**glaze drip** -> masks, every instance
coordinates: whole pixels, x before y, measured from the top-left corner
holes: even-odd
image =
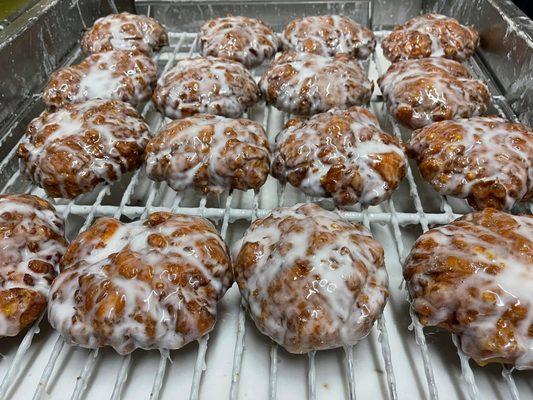
[[[481,365],[491,362],[502,362],[511,364],[518,369],[533,369],[533,293],[531,289],[533,282],[533,216],[513,216],[490,208],[479,212],[474,212],[447,225],[435,228],[423,234],[416,242],[405,264],[405,275],[413,301],[412,305],[418,313],[423,324],[442,327],[460,335],[462,350]]]
[[[338,54],[344,53],[356,58],[365,59],[373,52],[376,44],[375,36],[371,30],[362,26],[346,16],[334,15],[324,15],[320,16],[311,16],[302,18],[298,18],[292,21],[287,25],[282,34],[282,39],[284,50],[293,50],[297,52],[306,52],[326,56],[334,56]]]
[[[259,100],[260,94],[252,75],[238,62],[212,57],[196,57],[179,61],[174,67],[159,79],[158,84],[154,92],[152,99],[157,108],[168,117],[175,119],[183,118],[198,113],[205,113],[226,116],[232,118],[240,117],[248,107],[252,106]]]
[[[44,200],[32,195],[14,195],[0,195],[0,336],[14,336],[35,321],[46,308],[46,300],[52,281],[57,273],[59,260],[66,250],[66,242],[64,238],[63,220],[56,214],[54,207]]]
[[[521,124],[513,123],[497,117],[475,117],[453,121],[444,121],[430,125],[413,133],[409,146],[409,152],[417,160],[422,176],[441,194],[466,198],[471,206],[477,209],[489,207],[511,210],[518,201],[527,201],[533,197],[533,130]]]
[[[327,211],[314,204],[299,205],[293,207],[276,209],[264,218],[257,219],[246,232],[242,240],[234,246],[236,278],[245,304],[252,318],[260,331],[293,353],[302,353],[354,344],[367,335],[376,319],[381,315],[388,294],[387,285],[388,278],[383,262],[383,249],[363,226],[346,222],[335,213]]]
[[[219,57],[236,61],[242,63],[245,67],[250,68],[256,67],[272,57],[276,53],[280,46],[281,42],[277,35],[262,21],[257,19],[239,16],[229,16],[227,17],[217,18],[207,21],[202,27],[200,31],[199,38],[202,55]]]
[[[389,110],[399,122],[413,129],[420,128],[436,121],[470,117],[480,115],[485,112],[490,101],[490,94],[485,84],[481,81],[472,79],[466,68],[456,61],[440,58],[426,58],[419,60],[411,60],[398,62],[392,65],[378,81]]]
[[[119,179],[123,173],[133,170],[140,166],[143,160],[144,150],[149,138],[149,127],[133,107],[121,101],[96,99],[77,104],[68,104],[54,112],[44,112],[29,124],[26,135],[17,152],[20,159],[20,166],[22,173],[44,189],[52,197],[72,198],[90,191],[100,182],[110,183]]]
[[[276,149],[273,155],[272,174],[283,182],[287,181],[307,194],[316,197],[332,197],[337,204],[342,205],[360,204],[365,206],[377,204],[390,197],[405,175],[406,167],[406,158],[397,140],[380,129],[376,117],[367,110],[359,107],[353,107],[347,110],[334,109],[314,116],[307,120],[292,120],[288,122],[286,128],[278,134],[276,141]]]
[[[97,19],[94,24],[83,36],[81,40],[81,47],[85,53],[95,53],[113,50],[139,51],[149,54],[168,44],[168,37],[167,33],[161,24],[154,19],[143,15],[137,15],[124,12],[119,14],[111,14]]]
[[[334,57],[326,57],[309,53],[284,52],[280,55],[265,72],[261,78],[259,86],[266,101],[281,110],[291,114],[308,116],[337,107],[342,108],[347,108],[353,105],[361,105],[369,102],[373,89],[373,84],[366,76],[358,61],[345,54],[341,54]]]
[[[43,100],[49,109],[55,109],[69,103],[80,103],[94,98],[120,100],[136,106],[149,98],[157,80],[157,68],[155,62],[145,54],[114,50],[108,52],[92,54],[80,63],[75,65],[58,70],[51,75],[43,94]]]
[[[120,354],[127,354],[137,348],[148,349],[177,349],[209,332],[213,328],[216,318],[216,304],[231,283],[231,263],[225,245],[211,223],[204,218],[161,212],[151,214],[147,219],[124,224],[113,218],[99,218],[91,228],[80,234],[70,246],[62,261],[62,272],[54,282],[50,293],[48,317],[52,326],[59,331],[68,342],[84,347],[93,348],[110,345]]]
[[[175,190],[180,191],[193,187],[203,191],[219,193],[228,188],[242,190],[259,189],[267,179],[270,167],[269,148],[266,134],[261,125],[256,122],[244,119],[231,119],[219,116],[205,115],[198,115],[169,123],[161,129],[157,136],[148,143],[146,167],[150,178],[159,181],[164,180]]]

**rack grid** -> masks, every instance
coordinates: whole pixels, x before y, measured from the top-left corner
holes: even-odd
[[[198,195],[193,192],[176,193],[165,184],[149,181],[141,169],[109,187],[101,186],[92,194],[70,201],[50,199],[67,222],[70,237],[84,230],[99,216],[112,216],[126,220],[145,217],[148,213],[163,210],[202,216],[217,222],[223,239],[228,239],[233,231],[240,232],[255,218],[264,216],[274,207],[318,200],[331,207],[327,201],[302,195],[290,186],[281,185],[271,177],[260,191],[223,193],[219,197]],[[337,210],[345,219],[365,224],[379,238],[388,233],[387,243],[383,243],[390,253],[392,246],[397,267],[402,265],[407,255],[406,230],[416,229],[416,233],[411,240],[434,225],[445,224],[468,211],[464,203],[440,197],[438,209],[433,206],[439,197],[423,186],[415,168],[410,166],[406,178],[398,192],[384,204],[367,209]],[[53,338],[46,347],[47,351],[37,377],[21,374],[33,360],[28,354],[43,322],[39,321],[25,333],[16,351],[12,351],[0,364],[4,375],[0,388],[0,399],[7,398],[30,379],[34,399],[57,398],[81,399],[85,397],[104,350],[79,350],[85,358],[67,397],[57,394],[57,381],[63,380],[61,366],[57,363],[69,347],[57,333],[49,332]],[[406,398],[404,384],[400,392],[398,386],[408,372],[397,368],[398,341],[391,342],[389,332],[404,339],[411,334],[393,321],[390,302],[371,334],[381,349],[381,359],[374,358],[375,368],[384,368],[385,379],[378,379],[383,387],[379,393],[391,399]],[[430,343],[416,315],[405,303],[399,314],[409,315],[422,362],[426,388],[418,389],[419,397],[434,399],[450,397],[438,389],[443,372],[435,368]],[[244,383],[246,336],[254,334],[243,309],[241,305],[233,323],[235,330],[231,339],[233,349],[228,391],[217,398],[241,399],[240,386]],[[368,338],[359,344],[342,349],[343,376],[339,377],[341,390],[345,397],[354,400],[367,390],[358,377],[366,366],[358,361],[369,359],[355,354]],[[164,73],[178,60],[196,53],[196,35],[191,33],[171,33],[171,46],[154,57]],[[193,360],[189,391],[178,398],[200,399],[205,372],[209,365],[210,335],[200,338]],[[257,394],[257,398],[294,398],[280,391],[280,361],[291,357],[272,342],[261,338],[268,354],[268,391],[263,395]],[[450,339],[455,345],[463,383],[457,396],[472,399],[486,398],[476,383],[476,375],[484,373],[480,367],[471,368],[468,358],[461,352],[457,336]],[[119,360],[109,392],[102,395],[114,400],[122,398],[131,381],[135,355],[111,356]],[[271,142],[289,116],[263,104],[248,111],[248,117],[262,122]],[[174,386],[166,379],[171,352],[161,349],[159,359],[153,367],[150,392],[147,396],[152,400],[161,399],[163,389]],[[495,112],[510,119],[516,119],[501,93],[476,59],[468,64],[473,74],[489,82]],[[320,366],[320,354],[313,352],[308,354],[306,371],[307,385],[304,396],[310,400],[316,400],[324,390],[317,382],[317,370]],[[377,88],[370,104],[371,110],[380,117],[383,129],[402,139],[407,133],[385,111],[382,97]],[[526,399],[533,393],[533,387],[522,384],[519,391],[511,370],[502,365],[501,378],[508,389],[507,395],[516,400],[522,390]],[[29,192],[46,198],[44,191],[20,179],[16,171],[0,192]],[[386,70],[387,64],[379,45],[368,64],[369,77],[375,79]],[[141,112],[154,132],[166,121],[148,102]],[[5,159],[0,162],[0,173],[15,158],[16,145]],[[393,297],[408,297],[404,288],[393,290]],[[173,353],[174,362],[180,363],[181,349]],[[430,206],[423,206],[427,195],[433,199]],[[381,39],[387,32],[379,31],[376,36]],[[220,334],[216,328],[212,336]]]

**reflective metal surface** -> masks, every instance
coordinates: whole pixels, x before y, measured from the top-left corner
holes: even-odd
[[[473,24],[480,33],[481,43],[478,53],[489,72],[497,81],[503,94],[521,121],[533,126],[533,22],[509,0],[477,0],[465,1],[429,0],[424,3],[423,11],[433,11],[454,17],[466,24]]]

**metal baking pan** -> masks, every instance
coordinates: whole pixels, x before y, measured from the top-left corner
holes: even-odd
[[[401,275],[401,262],[415,239],[428,226],[445,223],[468,211],[464,201],[440,198],[420,179],[416,168],[412,166],[405,180],[389,202],[364,210],[342,211],[345,218],[367,224],[385,248],[390,281],[391,297],[382,318],[367,338],[351,349],[319,352],[314,359],[289,354],[258,333],[240,308],[238,292],[234,286],[220,303],[218,323],[209,337],[170,353],[136,351],[129,357],[121,357],[108,349],[93,351],[66,346],[44,320],[16,338],[5,338],[0,341],[0,398],[30,399],[142,399],[338,399],[347,398],[374,399],[533,399],[532,372],[512,372],[497,365],[478,367],[457,350],[449,334],[438,330],[422,329],[410,313]],[[128,10],[151,15],[165,24],[170,33],[171,44],[155,57],[161,70],[195,53],[194,40],[199,26],[207,19],[228,14],[261,17],[279,31],[291,18],[302,15],[341,13],[372,27],[381,39],[394,25],[422,12],[436,11],[476,26],[481,35],[481,47],[468,66],[475,75],[487,81],[494,99],[490,112],[533,124],[532,72],[533,68],[533,23],[510,2],[502,0],[442,1],[430,0],[320,1],[183,1],[43,0],[38,2],[0,32],[0,185],[2,192],[27,192],[43,195],[42,191],[20,178],[14,152],[27,123],[43,109],[40,92],[52,70],[81,58],[78,42],[81,32],[97,18],[115,10]],[[103,187],[74,201],[56,200],[56,207],[67,216],[67,231],[69,239],[99,216],[120,213],[124,219],[134,219],[149,211],[175,209],[179,212],[205,216],[215,221],[230,244],[238,239],[254,217],[263,215],[276,206],[314,200],[270,178],[258,193],[244,192],[225,193],[217,198],[188,193],[179,197],[164,184],[149,182],[141,169],[108,188]],[[272,141],[287,116],[271,107],[260,105],[248,111],[248,116],[263,123]],[[409,134],[387,115],[381,96],[376,90],[370,105],[385,130],[401,138]],[[375,79],[388,65],[379,48],[366,66],[371,79]],[[140,108],[154,130],[162,121],[149,103]],[[520,211],[532,211],[527,204]]]

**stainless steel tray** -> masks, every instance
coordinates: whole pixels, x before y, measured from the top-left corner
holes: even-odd
[[[199,399],[339,399],[344,398],[437,399],[486,399],[533,398],[531,372],[511,372],[499,366],[477,367],[456,348],[450,335],[441,331],[422,329],[415,316],[410,314],[406,291],[402,288],[401,263],[418,235],[432,225],[445,223],[468,211],[464,201],[438,197],[419,177],[416,167],[412,165],[405,180],[389,202],[369,209],[342,211],[345,218],[367,224],[377,239],[384,245],[390,280],[391,298],[382,317],[369,336],[352,349],[320,352],[311,357],[290,355],[258,333],[240,308],[238,292],[234,286],[220,303],[218,324],[210,336],[177,351],[159,353],[138,351],[129,357],[120,357],[108,349],[90,351],[65,345],[44,320],[19,337],[1,339],[0,351],[5,357],[0,363],[0,398],[100,399],[104,398]],[[468,66],[474,74],[488,81],[493,98],[491,112],[532,123],[531,70],[533,55],[529,21],[507,1],[481,0],[469,2],[431,1],[376,1],[372,2],[310,1],[184,2],[166,0],[129,2],[67,0],[63,1],[42,1],[0,33],[0,121],[0,191],[29,192],[44,196],[43,191],[20,179],[14,153],[26,123],[42,109],[39,93],[50,71],[81,57],[77,41],[84,26],[90,25],[97,17],[113,10],[136,6],[138,12],[152,15],[163,22],[171,33],[171,45],[155,57],[161,70],[194,53],[195,33],[204,20],[229,13],[263,18],[279,30],[289,20],[300,15],[342,13],[374,28],[381,40],[391,26],[423,11],[435,10],[474,24],[481,30],[482,48]],[[288,205],[303,201],[320,201],[303,195],[290,186],[282,187],[271,177],[258,193],[237,191],[216,197],[203,197],[190,192],[178,195],[164,184],[157,184],[146,179],[141,169],[108,188],[103,187],[74,201],[56,200],[56,204],[67,220],[68,237],[72,238],[98,216],[111,214],[129,220],[161,209],[206,216],[216,222],[229,243],[238,239],[252,219],[281,204]],[[263,123],[272,141],[287,116],[271,107],[260,105],[249,110],[248,116]],[[370,107],[386,131],[405,138],[410,134],[387,115],[380,93],[375,91]],[[379,46],[375,55],[366,65],[370,78],[375,79],[388,65]],[[149,102],[141,110],[154,130],[164,121]],[[519,211],[532,211],[531,205],[524,205]]]

